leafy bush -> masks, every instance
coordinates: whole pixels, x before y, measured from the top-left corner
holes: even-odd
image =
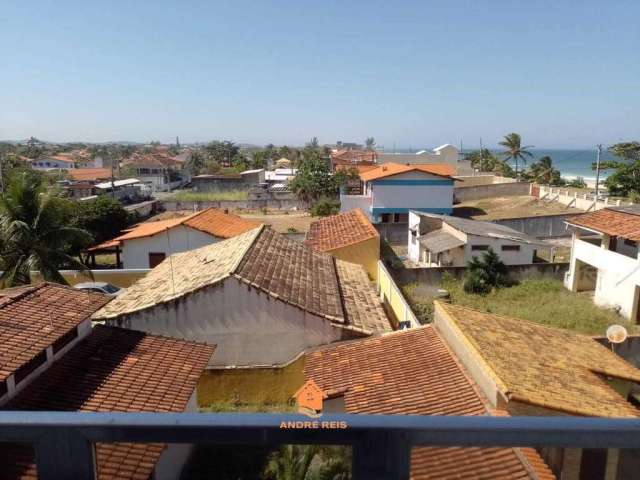
[[[473,258],[469,263],[468,268],[468,272],[465,278],[463,286],[465,292],[474,294],[485,295],[495,288],[508,287],[511,283],[508,277],[508,271],[506,265],[502,262],[497,254],[490,248],[482,256]]]
[[[89,232],[93,237],[95,242],[99,243],[119,235],[121,231],[129,225],[132,219],[121,203],[109,196],[100,196],[99,198],[78,203],[78,215],[77,226]]]
[[[567,188],[568,187],[577,188],[586,188],[587,186],[586,182],[585,182],[583,177],[578,177],[576,178],[571,180],[566,183]]]
[[[311,206],[310,210],[311,216],[327,216],[339,213],[340,207],[340,201],[337,199],[323,197],[319,199],[316,203]]]

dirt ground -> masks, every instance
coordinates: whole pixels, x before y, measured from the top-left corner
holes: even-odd
[[[534,216],[539,216],[566,213],[584,213],[583,211],[572,207],[567,207],[559,202],[545,202],[531,196],[511,196],[507,197],[500,197],[460,203],[454,206],[454,215],[457,216],[479,220],[490,220]]]

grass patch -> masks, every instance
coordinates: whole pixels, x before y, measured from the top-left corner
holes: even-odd
[[[205,192],[196,192],[184,191],[178,192],[166,199],[170,201],[193,201],[197,202],[212,201],[242,201],[248,199],[248,190],[225,190],[227,191]]]
[[[630,332],[636,331],[636,327],[612,310],[596,306],[589,295],[573,293],[565,289],[560,281],[552,279],[528,279],[515,286],[495,290],[484,296],[465,293],[461,281],[453,279],[445,279],[441,286],[450,292],[452,303],[469,307],[478,310],[526,320],[555,327],[568,329],[589,335],[604,335],[608,326],[615,323],[624,325]]]
[[[199,411],[203,413],[296,413],[297,411],[296,407],[293,402],[289,403],[273,403],[269,404],[265,403],[245,403],[219,402],[204,407],[200,407]]]

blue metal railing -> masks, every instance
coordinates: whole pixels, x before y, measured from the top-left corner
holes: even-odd
[[[353,445],[353,479],[407,479],[409,474],[411,448],[415,446],[480,446],[489,447],[548,446],[584,448],[640,448],[640,419],[609,419],[574,417],[465,417],[385,415],[322,415],[315,428],[282,428],[284,422],[314,422],[307,417],[296,415],[264,414],[196,414],[24,412],[0,412],[0,442],[31,442],[35,448],[39,479],[75,478],[74,480],[95,479],[95,443],[125,442],[156,443],[177,443],[276,446],[290,444]],[[328,428],[332,422],[346,422],[347,428]]]

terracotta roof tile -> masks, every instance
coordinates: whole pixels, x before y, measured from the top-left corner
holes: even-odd
[[[347,162],[351,163],[364,162],[375,162],[377,158],[377,152],[370,150],[348,150],[342,149],[332,153],[331,158],[332,162]]]
[[[185,410],[199,378],[214,350],[214,346],[150,335],[135,331],[97,325],[92,333],[52,366],[8,404],[7,409],[24,410],[118,412],[181,412]],[[165,448],[162,444],[118,444],[97,444],[98,478],[148,478]],[[32,449],[6,444],[0,448],[0,469],[3,478],[35,478]]]
[[[179,168],[183,162],[160,152],[154,152],[150,153],[134,153],[123,162],[126,165],[131,165],[137,167],[149,167],[164,168],[175,167]]]
[[[445,313],[461,337],[467,340],[473,355],[491,370],[488,374],[493,377],[504,395],[510,399],[576,415],[619,417],[640,417],[640,412],[606,383],[606,376],[640,382],[640,371],[588,336],[569,331],[493,314],[485,313],[460,306],[436,302],[436,308]]]
[[[331,255],[314,251],[305,245],[277,233],[269,228],[261,226],[236,237],[186,252],[172,255],[93,316],[97,319],[113,318],[168,302],[187,294],[222,281],[232,275],[244,282],[269,294],[276,298],[306,311],[326,318],[333,322],[368,333],[382,331],[389,331],[391,327],[364,269],[358,265],[342,262],[339,269]]]
[[[112,174],[111,169],[105,168],[74,168],[67,171],[69,177],[76,181],[88,181],[107,180],[111,178]]]
[[[317,251],[326,252],[374,238],[379,238],[379,234],[367,217],[359,208],[354,210],[323,218],[311,224],[305,243]]]
[[[0,290],[0,362],[0,381],[4,380],[19,368],[78,325],[111,300],[111,297],[97,293],[82,291],[60,285],[48,283],[42,283],[37,285]]]
[[[586,213],[582,215],[572,217],[567,223],[573,225],[580,226],[600,232],[612,236],[618,236],[635,241],[640,241],[640,213],[633,213],[615,209],[606,208],[593,212]]]
[[[438,176],[449,178],[455,174],[455,168],[447,164],[411,164],[385,163],[374,170],[370,170],[360,174],[360,178],[364,181],[370,181],[412,171],[417,171],[427,173]]]
[[[431,326],[366,339],[322,347],[305,355],[304,380],[313,379],[329,396],[344,395],[346,413],[440,415],[485,415],[489,413],[484,400],[439,335]],[[527,478],[554,479],[553,475],[534,451],[528,451],[526,460],[511,448],[458,448],[421,447],[413,449],[411,459],[411,479],[523,479]],[[528,473],[535,470],[536,478]]]

